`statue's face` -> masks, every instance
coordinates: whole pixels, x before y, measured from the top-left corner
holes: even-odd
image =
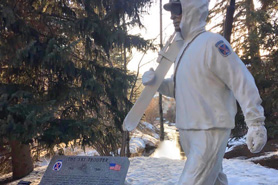
[[[171,13],[171,19],[173,20],[174,28],[175,26],[175,31],[180,32],[181,31],[180,28],[180,24],[182,16],[181,14],[179,15],[177,15],[172,12]]]

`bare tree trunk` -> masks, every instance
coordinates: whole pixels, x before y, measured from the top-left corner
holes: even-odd
[[[122,140],[121,144],[122,142],[121,147],[120,156],[125,156],[126,152],[126,135],[127,131],[124,131],[122,135]]]
[[[127,138],[126,143],[127,147],[126,145],[127,149],[127,157],[130,157],[131,156],[130,151],[129,145],[130,137],[129,132],[127,132]]]
[[[124,131],[122,137],[122,143],[121,147],[120,156],[125,156],[130,157],[129,143],[130,137],[129,138],[129,133],[128,131]]]
[[[246,6],[245,4],[246,10],[246,24],[248,32],[248,38],[251,57],[250,59],[253,61],[255,60],[253,59],[260,59],[259,43],[257,42],[256,38],[258,38],[258,31],[256,25],[256,21],[254,17],[253,12],[255,12],[255,9],[253,0],[246,0]]]
[[[230,3],[230,4],[227,8],[226,19],[224,27],[224,36],[227,41],[230,42],[231,33],[232,33],[233,17],[235,10],[235,0],[231,0]]]
[[[160,121],[160,141],[164,141],[164,127],[163,114],[163,110],[162,106],[163,108],[162,103],[162,94],[159,94],[159,107]]]
[[[127,157],[130,157],[129,140],[130,141],[129,133],[127,130],[126,134],[125,139],[126,137],[126,151]],[[126,49],[124,45],[124,49],[124,69],[126,75],[127,73],[127,58]],[[127,96],[127,89],[125,89],[125,93]],[[125,107],[126,111],[128,108],[128,107]],[[126,105],[127,106],[127,102]]]
[[[14,179],[18,179],[23,177],[27,175],[31,172],[33,171],[33,163],[31,155],[30,146],[26,144],[22,144],[18,141],[11,141],[10,144],[12,151],[11,149],[12,160],[13,178]]]
[[[160,122],[160,140],[163,141],[164,139],[164,130],[163,117],[163,113],[162,98],[162,94],[159,93],[159,106]],[[164,48],[163,47],[162,29],[162,0],[160,0],[160,6],[159,4],[160,12],[160,49]]]
[[[130,157],[129,140],[130,140],[129,133],[128,131],[124,131],[122,139],[122,144],[121,151],[120,155],[123,156],[125,156]],[[124,44],[123,45],[122,50],[123,48],[123,53],[122,57],[123,55],[124,67],[124,71],[126,75],[127,73],[127,59],[126,48]],[[126,101],[125,106],[126,104],[125,111],[128,110],[127,104],[128,104]],[[126,90],[125,88],[124,93],[127,97],[127,89]],[[124,21],[124,26],[125,24],[125,19],[123,19]],[[125,28],[126,30],[126,27]]]

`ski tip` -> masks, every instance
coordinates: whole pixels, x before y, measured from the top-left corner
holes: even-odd
[[[125,119],[123,123],[123,130],[128,131],[129,131],[129,132],[134,130],[137,126],[139,123],[138,121],[138,123],[130,122],[127,121],[125,117]]]

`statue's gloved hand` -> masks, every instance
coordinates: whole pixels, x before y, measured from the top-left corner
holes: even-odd
[[[248,124],[248,129],[246,141],[248,148],[249,149],[251,153],[257,153],[261,151],[265,145],[267,141],[267,131],[265,127],[263,122],[258,122],[260,123],[253,123],[249,125]]]
[[[155,78],[155,73],[153,68],[150,68],[150,70],[145,72],[142,77],[142,82],[144,86],[149,85],[150,85],[154,82]]]

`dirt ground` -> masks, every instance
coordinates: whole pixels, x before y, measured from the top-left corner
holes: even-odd
[[[256,154],[250,153],[246,145],[241,145],[236,147],[231,151],[226,153],[224,157],[224,158],[228,159],[233,158],[241,158],[248,159],[252,158],[266,155],[269,152],[276,152],[277,155],[275,155],[261,159],[257,160],[253,160],[251,161],[257,164],[259,163],[260,165],[271,168],[278,169],[278,139],[272,139],[274,140],[269,140],[262,151]]]

